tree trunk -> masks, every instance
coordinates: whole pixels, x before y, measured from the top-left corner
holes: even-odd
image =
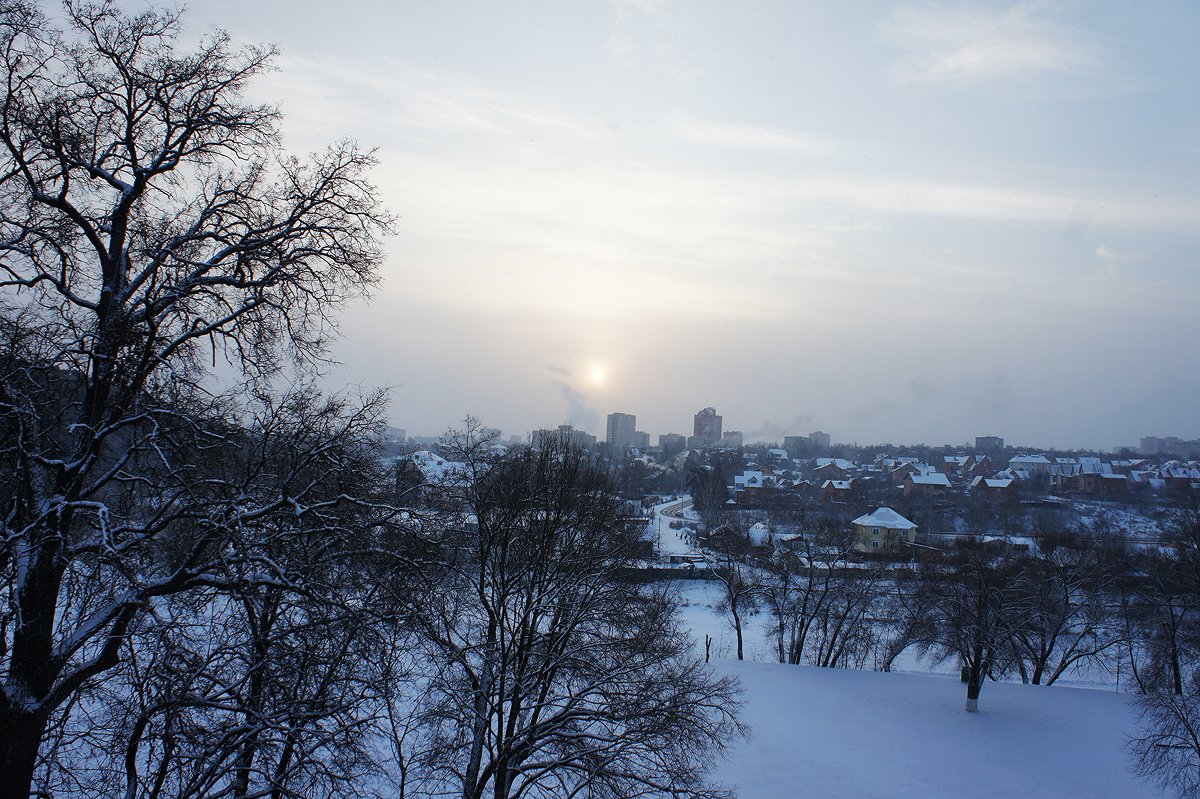
[[[1178,646],[1172,643],[1170,653],[1170,662],[1174,694],[1181,697],[1183,693],[1183,683],[1181,666]]]
[[[737,644],[737,658],[739,661],[743,660],[743,634],[740,616],[735,607],[732,612]]]
[[[965,710],[970,713],[978,711],[978,700],[982,685],[985,670],[983,660],[982,647],[976,646],[974,656],[969,664],[969,672],[966,703]]]
[[[0,799],[29,799],[43,728],[43,720],[40,714],[29,714],[11,710],[0,711]]]
[[[978,700],[981,689],[981,681],[975,669],[972,669],[970,678],[967,689],[967,696],[965,708],[966,712],[978,712]]]

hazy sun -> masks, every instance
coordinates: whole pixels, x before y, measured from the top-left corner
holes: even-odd
[[[588,374],[590,382],[595,385],[600,385],[605,382],[607,374],[605,366],[602,364],[597,363],[592,366]]]

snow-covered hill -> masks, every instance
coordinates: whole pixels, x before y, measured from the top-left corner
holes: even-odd
[[[747,709],[744,718],[753,728],[751,741],[737,745],[717,773],[719,781],[738,788],[740,799],[785,799],[791,797],[985,798],[1044,797],[1051,799],[1117,797],[1132,799],[1161,795],[1127,771],[1123,743],[1135,720],[1127,695],[1087,689],[987,683],[981,697],[981,713],[969,714],[963,711],[964,688],[957,680],[938,676],[823,669],[777,664],[713,660],[719,671],[738,675],[746,690]]]

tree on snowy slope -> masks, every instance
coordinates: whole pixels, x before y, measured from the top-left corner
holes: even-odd
[[[1169,686],[1161,685],[1138,697],[1135,703],[1140,715],[1140,730],[1127,741],[1127,748],[1133,760],[1133,769],[1137,774],[1186,799],[1200,798],[1200,681],[1194,673],[1182,692],[1176,693]]]
[[[1099,662],[1106,651],[1120,643],[1115,622],[1105,602],[1117,581],[1118,569],[1110,554],[1100,546],[1080,544],[1073,548],[1059,547],[1046,557],[1024,559],[1018,587],[1028,603],[1025,621],[1012,638],[1015,666],[1024,682],[1050,685],[1070,670],[1084,664]]]
[[[880,602],[880,570],[868,564],[866,568],[846,568],[854,540],[844,534],[827,531],[805,539],[795,551],[777,551],[767,561],[760,587],[764,604],[771,616],[771,631],[776,640],[779,661],[796,664],[805,662],[824,667],[863,667],[877,634],[871,621],[872,611]]]
[[[67,3],[64,32],[53,29],[34,3],[4,0],[0,4],[0,69],[7,89],[0,108],[0,302],[4,347],[0,384],[0,798],[27,799],[45,734],[102,676],[127,660],[129,640],[158,621],[159,602],[183,592],[257,581],[290,584],[254,543],[266,528],[289,534],[326,526],[325,514],[354,503],[352,495],[322,490],[341,466],[341,454],[365,438],[378,413],[377,398],[345,417],[336,407],[289,468],[255,458],[267,434],[237,423],[280,403],[267,386],[291,358],[308,368],[321,361],[334,310],[372,285],[381,259],[380,238],[390,224],[364,177],[372,158],[346,143],[302,163],[279,153],[276,110],[241,101],[246,82],[269,66],[270,50],[233,49],[224,33],[206,38],[190,53],[177,50],[178,15],[151,10],[131,17],[109,3]],[[219,397],[205,386],[205,363],[230,362],[246,381]],[[272,527],[281,514],[291,515],[291,524]]]
[[[622,569],[633,559],[635,542],[620,518],[619,503],[608,476],[581,451],[561,443],[487,457],[487,445],[468,436],[461,456],[475,479],[461,491],[468,514],[446,529],[444,552],[424,567],[425,591],[406,602],[419,638],[437,672],[424,691],[421,740],[406,757],[408,794],[456,794],[468,799],[523,797],[537,798],[710,797],[724,795],[703,780],[716,755],[744,732],[736,717],[739,689],[731,679],[714,677],[694,655],[686,633],[680,629],[672,596],[622,578]]]
[[[1013,638],[1022,627],[1029,613],[1030,602],[1019,586],[1020,569],[1018,561],[996,553],[982,544],[962,544],[949,561],[922,564],[916,589],[926,595],[917,605],[927,609],[927,615],[913,630],[916,647],[946,660],[956,658],[968,675],[966,710],[975,713],[984,678],[994,678],[1008,669]]]

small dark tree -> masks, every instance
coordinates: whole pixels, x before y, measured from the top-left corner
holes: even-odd
[[[756,570],[743,561],[731,547],[723,547],[707,560],[722,589],[721,597],[713,607],[716,612],[726,617],[735,634],[737,660],[744,660],[744,629],[746,621],[758,611],[761,600],[761,586]]]
[[[725,510],[725,504],[728,498],[726,484],[719,471],[708,465],[700,465],[691,469],[687,476],[687,488],[692,497],[693,504],[707,527],[712,527],[716,518]]]

